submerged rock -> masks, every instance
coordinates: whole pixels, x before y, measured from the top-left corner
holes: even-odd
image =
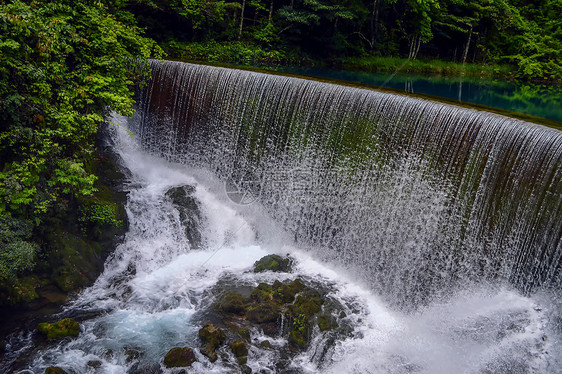
[[[52,367],[48,367],[45,371],[45,374],[67,374],[67,372],[60,368],[59,367],[55,367],[51,366]]]
[[[213,362],[217,360],[218,356],[216,352],[216,348],[223,344],[226,338],[225,332],[221,328],[216,327],[212,324],[208,324],[199,330],[199,338],[203,341],[204,345],[200,350],[202,354],[209,358],[210,361]]]
[[[87,365],[92,368],[96,369],[101,367],[102,366],[102,362],[98,360],[91,360],[87,362]]]
[[[269,255],[262,258],[254,263],[254,272],[257,273],[265,271],[284,272],[290,272],[292,269],[292,260],[289,258],[284,258],[278,255]]]
[[[192,349],[187,347],[177,347],[171,349],[164,358],[164,364],[167,368],[180,367],[184,367],[191,366],[196,360],[194,353]]]
[[[49,339],[58,339],[68,337],[77,337],[79,334],[79,330],[80,330],[78,322],[71,318],[67,318],[60,321],[53,323],[38,323],[38,331],[43,334]]]

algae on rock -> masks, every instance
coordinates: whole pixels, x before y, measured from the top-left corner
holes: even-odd
[[[53,323],[38,323],[38,331],[43,334],[49,339],[59,339],[67,337],[76,337],[79,335],[80,329],[78,322],[71,318],[67,318],[60,321]]]

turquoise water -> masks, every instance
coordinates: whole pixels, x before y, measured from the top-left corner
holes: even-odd
[[[449,78],[427,76],[383,73],[375,73],[309,68],[282,68],[282,70],[290,73],[343,80],[402,90],[409,92],[432,95],[461,101],[485,105],[550,119],[562,122],[562,85],[555,85],[538,84],[527,82],[510,82],[486,79],[470,78]]]

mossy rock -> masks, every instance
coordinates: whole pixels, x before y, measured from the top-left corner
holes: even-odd
[[[180,367],[187,367],[192,365],[196,360],[195,355],[192,349],[187,347],[177,347],[171,349],[164,358],[164,364],[167,368]]]
[[[203,341],[204,345],[200,350],[202,354],[209,358],[210,361],[213,362],[217,360],[218,356],[215,351],[219,346],[223,344],[226,338],[225,332],[221,329],[217,327],[212,324],[208,324],[199,330],[199,338]]]
[[[321,332],[328,331],[326,330],[331,330],[338,327],[337,323],[331,315],[321,315],[317,317],[317,323]]]
[[[71,318],[67,318],[60,321],[53,323],[39,323],[38,328],[39,332],[43,334],[49,339],[59,339],[67,337],[78,337],[80,329],[78,322]]]
[[[318,313],[322,310],[322,305],[324,301],[318,292],[308,289],[302,293],[297,296],[295,301],[289,308],[293,316],[304,314],[308,320],[314,315]]]
[[[304,334],[303,333],[296,330],[291,330],[289,334],[289,342],[291,345],[301,349],[305,348],[308,342],[308,340]]]
[[[250,299],[258,303],[268,303],[272,301],[273,301],[273,290],[272,286],[270,286],[264,283],[260,283],[251,293],[250,295]]]
[[[290,272],[292,267],[292,260],[288,258],[284,258],[278,255],[269,255],[262,258],[254,263],[254,272],[257,273],[265,271],[284,272]]]
[[[280,311],[275,305],[269,304],[261,304],[256,306],[249,309],[246,316],[249,321],[260,324],[266,323],[275,322],[279,319],[279,315]]]
[[[218,306],[218,309],[226,313],[232,314],[241,315],[245,314],[246,310],[246,300],[243,296],[238,293],[234,292],[229,292],[222,297]]]
[[[286,304],[294,301],[295,296],[305,288],[305,285],[299,280],[301,279],[297,279],[292,282],[288,284],[284,284],[280,282],[276,281],[273,285],[274,290],[274,296],[282,302]]]
[[[201,340],[205,343],[209,343],[215,348],[219,346],[225,342],[226,336],[225,332],[221,329],[217,327],[212,324],[208,324],[199,330],[199,336]]]
[[[47,368],[46,367],[45,374],[66,374],[68,373],[61,368],[52,366]]]
[[[240,341],[235,341],[230,344],[230,347],[232,351],[237,358],[239,364],[242,365],[246,364],[247,360],[248,353],[248,349],[244,341],[238,340]]]
[[[19,278],[13,282],[0,282],[0,305],[15,305],[23,303],[28,303],[39,298],[39,296],[36,290],[46,283],[34,275],[26,276]]]
[[[271,342],[270,344],[269,340],[265,340],[261,342],[260,345],[262,348],[271,349],[272,347]]]

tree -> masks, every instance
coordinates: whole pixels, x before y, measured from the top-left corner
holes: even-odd
[[[0,217],[9,217],[38,225],[56,202],[61,204],[78,196],[90,196],[94,190],[95,176],[85,171],[84,162],[93,152],[95,135],[110,110],[126,115],[132,114],[133,94],[130,88],[136,79],[148,73],[141,60],[159,51],[153,42],[140,36],[140,30],[132,23],[117,19],[128,15],[114,8],[110,11],[107,4],[101,1],[37,1],[25,2],[16,0],[0,5],[0,52],[2,56],[0,60]],[[11,258],[5,246],[0,261]],[[113,2],[108,2],[113,8],[117,5]]]

